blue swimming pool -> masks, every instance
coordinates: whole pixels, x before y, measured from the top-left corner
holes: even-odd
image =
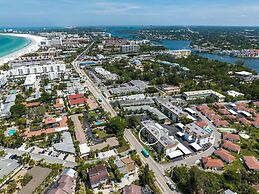
[[[104,122],[100,121],[95,122],[96,125],[100,125],[104,124]]]
[[[9,129],[7,133],[8,136],[12,136],[16,131],[16,129],[14,127],[13,129]]]
[[[204,130],[209,133],[212,133],[213,131],[213,130],[209,128],[205,128]]]

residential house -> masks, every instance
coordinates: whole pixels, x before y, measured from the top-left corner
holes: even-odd
[[[213,122],[216,127],[228,127],[229,125],[228,121],[224,120],[216,120]]]
[[[74,95],[69,95],[67,96],[68,102],[71,108],[72,107],[77,107],[84,106],[84,105],[86,101],[85,96],[84,98],[84,94],[72,94]]]
[[[142,194],[142,190],[140,186],[134,184],[130,184],[132,185],[126,186],[124,187],[122,193],[123,194]]]
[[[130,158],[132,157],[126,157],[115,161],[116,166],[117,166],[120,171],[124,176],[125,177],[127,177],[134,174],[135,173],[135,169],[136,169],[134,161]]]
[[[230,151],[231,151],[235,152],[239,154],[241,149],[242,148],[238,145],[232,142],[227,140],[223,140],[223,144],[222,147]]]
[[[64,100],[61,98],[59,98],[55,100],[55,104],[53,105],[55,109],[59,110],[63,110],[65,106],[64,104]]]
[[[202,160],[203,167],[206,169],[211,169],[220,170],[224,168],[224,162],[223,164],[222,160],[218,159],[213,159],[210,157],[203,157]]]
[[[240,136],[238,134],[234,134],[227,132],[225,132],[222,134],[223,140],[226,140],[238,142],[240,141]]]
[[[92,168],[88,169],[88,174],[91,187],[91,188],[95,188],[102,184],[107,184],[107,183],[109,180],[109,175],[106,167],[102,165],[98,165]]]
[[[252,156],[244,156],[243,160],[244,160],[245,165],[248,169],[252,171],[256,171],[259,172],[259,162],[256,157]]]
[[[60,178],[55,187],[51,189],[48,193],[49,194],[75,194],[76,183],[77,173],[75,170],[71,169],[66,169],[60,177]]]
[[[219,149],[214,151],[214,153],[216,156],[220,158],[227,163],[228,163],[228,164],[233,162],[236,158],[230,154],[227,150],[221,148]]]
[[[26,138],[31,138],[33,136],[39,136],[43,134],[49,134],[57,132],[65,131],[68,130],[67,120],[67,116],[61,116],[63,117],[55,118],[49,117],[44,120],[44,124],[48,127],[46,129],[42,129],[40,130],[34,131],[30,129],[29,128],[25,130],[24,134]]]
[[[93,97],[90,97],[86,99],[86,103],[88,104],[90,112],[92,110],[93,110],[97,109],[99,106],[97,102]]]

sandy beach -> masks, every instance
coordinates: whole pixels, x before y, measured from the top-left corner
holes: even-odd
[[[21,49],[3,57],[0,57],[0,65],[4,65],[3,64],[13,60],[20,57],[20,56],[37,51],[40,47],[39,46],[40,42],[46,38],[38,36],[37,36],[29,34],[21,34],[5,33],[1,33],[0,35],[7,35],[21,37],[26,38],[31,40],[31,43],[25,47]]]

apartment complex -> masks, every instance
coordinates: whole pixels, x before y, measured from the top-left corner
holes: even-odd
[[[176,150],[178,143],[178,141],[174,140],[170,137],[169,138],[169,133],[167,129],[161,126],[161,125],[150,120],[145,120],[147,121],[142,121],[141,123],[146,130],[145,131],[147,134],[148,132],[148,137],[150,142],[154,142],[158,141],[156,145],[158,149],[159,152],[163,151],[165,153],[163,154],[168,154]]]
[[[191,100],[202,99],[207,97],[211,97],[215,98],[218,102],[223,102],[225,100],[225,96],[219,93],[212,90],[198,90],[200,91],[196,91],[184,92],[182,96],[186,99],[184,100]]]
[[[135,44],[131,44],[133,45],[122,45],[120,48],[121,53],[131,53],[138,52],[140,48],[140,46]]]
[[[188,115],[187,113],[182,110],[182,108],[176,106],[171,103],[166,101],[167,102],[162,101],[158,101],[158,102],[160,106],[161,111],[172,120],[175,122],[180,122],[181,117],[187,117]]]
[[[66,70],[66,65],[64,64],[48,64],[50,65],[32,66],[23,66],[9,70],[7,73],[8,76],[13,77],[20,76],[24,76],[32,74],[47,74],[53,72],[60,73],[64,73]]]

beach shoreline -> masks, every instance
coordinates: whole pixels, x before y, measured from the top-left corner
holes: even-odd
[[[21,49],[7,55],[2,57],[0,57],[0,66],[11,61],[20,57],[24,55],[29,53],[36,52],[40,47],[40,42],[45,39],[44,37],[36,36],[37,35],[26,34],[22,34],[4,33],[0,33],[0,35],[13,36],[20,37],[28,39],[30,39],[31,43]]]

